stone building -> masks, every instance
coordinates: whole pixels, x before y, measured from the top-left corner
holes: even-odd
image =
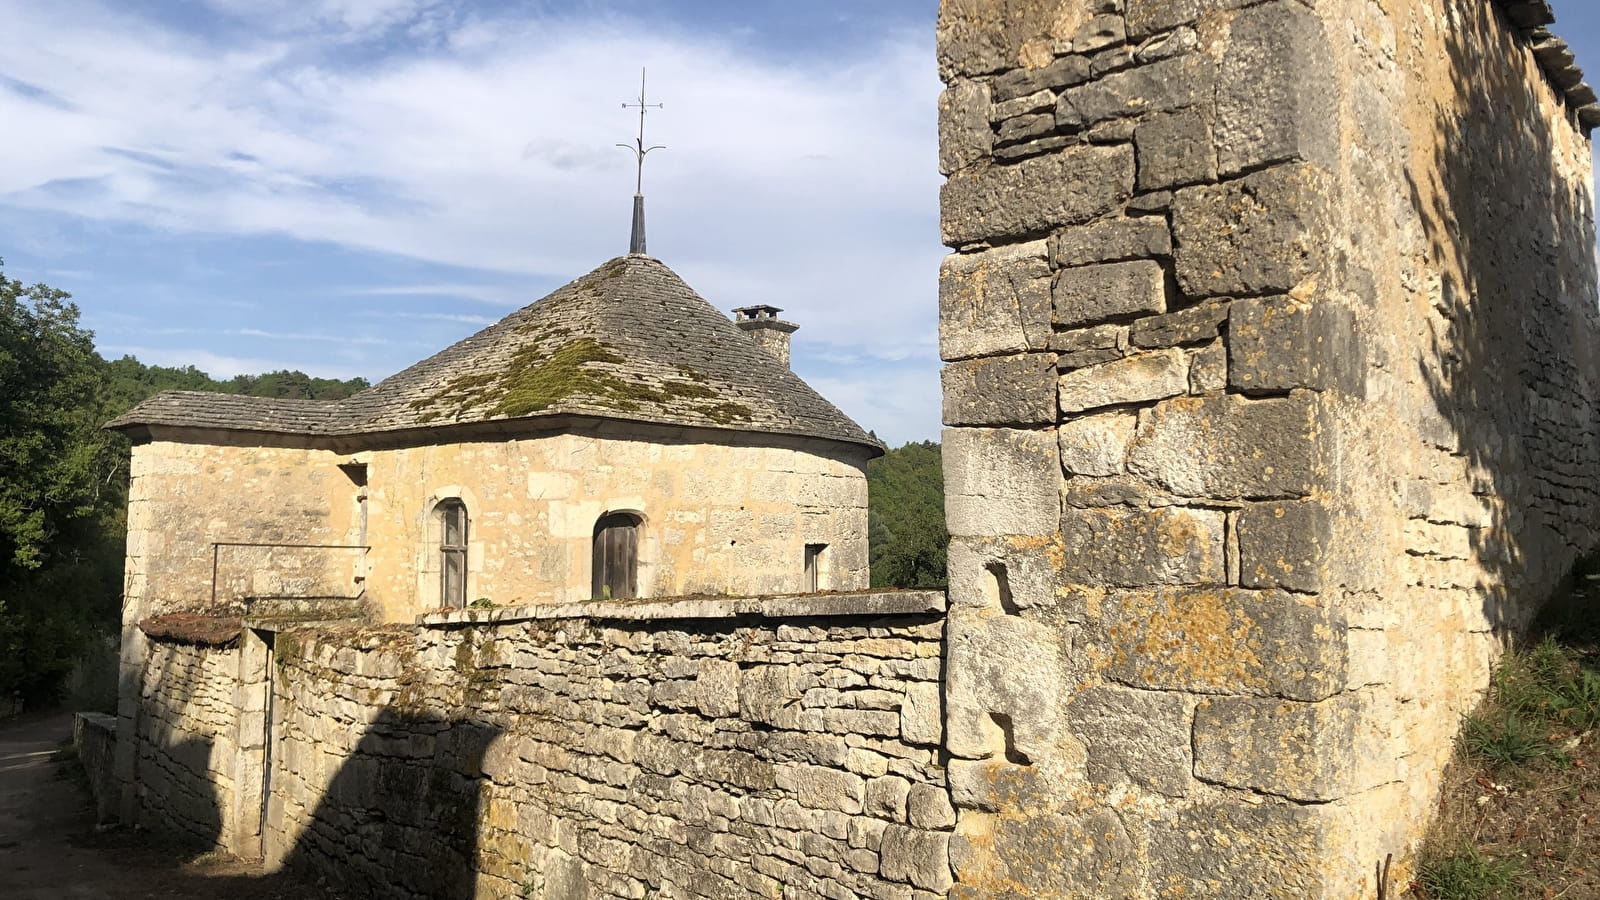
[[[377,621],[402,622],[436,608],[716,593],[756,594],[865,588],[867,580],[865,463],[881,445],[788,369],[788,324],[769,306],[741,310],[735,325],[653,257],[619,257],[473,336],[344,401],[306,401],[173,391],[151,398],[110,424],[134,438],[126,594],[129,621],[177,611],[265,612],[268,607],[335,601],[366,604]]]

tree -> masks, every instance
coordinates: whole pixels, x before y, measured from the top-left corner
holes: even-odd
[[[934,442],[911,442],[868,464],[869,497],[869,554],[873,587],[940,588],[945,586],[948,537],[944,520],[942,467],[940,445]]]
[[[115,617],[120,578],[120,535],[125,471],[117,441],[99,428],[106,406],[102,365],[67,293],[41,284],[27,286],[0,273],[0,598],[0,691],[19,691],[35,697],[48,692],[73,665],[87,642]]]

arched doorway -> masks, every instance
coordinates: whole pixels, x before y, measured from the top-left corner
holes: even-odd
[[[596,598],[633,598],[637,596],[638,547],[641,517],[633,513],[617,512],[602,516],[595,525],[592,549],[592,596]]]

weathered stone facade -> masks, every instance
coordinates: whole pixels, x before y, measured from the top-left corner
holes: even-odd
[[[954,249],[940,278],[951,590],[947,684],[949,777],[960,818],[952,850],[959,897],[1375,897],[1374,867],[1391,852],[1404,866],[1425,822],[1460,714],[1481,689],[1496,652],[1596,539],[1597,330],[1590,142],[1594,98],[1543,65],[1554,53],[1529,4],[1447,0],[1385,5],[1360,0],[944,0],[939,29],[944,240]]]
[[[366,897],[773,897],[784,894],[911,900],[933,897],[951,885],[946,846],[954,823],[940,753],[943,598],[933,593],[905,593],[755,600],[656,601],[440,614],[421,626],[380,629],[304,629],[276,634],[270,659],[254,631],[238,647],[204,648],[154,641],[146,683],[151,719],[139,738],[143,812],[152,824],[176,824],[238,853],[314,872]],[[266,724],[225,696],[253,653],[270,682],[271,748],[242,746],[236,736]],[[245,781],[270,785],[264,840],[237,811],[259,801]]]

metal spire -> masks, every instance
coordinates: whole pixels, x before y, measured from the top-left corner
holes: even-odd
[[[650,151],[667,148],[663,146],[647,146],[644,139],[647,110],[664,108],[664,103],[648,104],[646,100],[646,72],[642,67],[640,93],[637,103],[622,103],[623,109],[638,108],[640,116],[639,133],[634,145],[620,143],[616,145],[636,154],[636,192],[634,196],[632,229],[629,254],[642,254],[646,252],[645,226],[642,187],[642,171],[645,158]]]

